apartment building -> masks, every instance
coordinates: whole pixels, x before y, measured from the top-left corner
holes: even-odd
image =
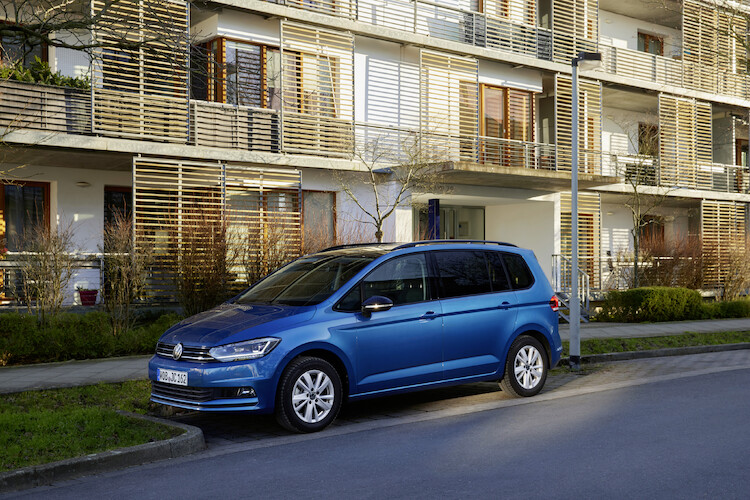
[[[362,155],[373,159],[373,145],[418,144],[439,159],[434,170],[441,189],[415,193],[386,220],[384,241],[408,241],[430,234],[441,238],[502,240],[532,249],[560,291],[570,282],[572,97],[571,59],[582,51],[602,53],[602,66],[579,74],[579,226],[581,270],[591,292],[618,286],[614,261],[633,250],[631,211],[625,205],[635,189],[660,201],[649,208],[641,234],[669,243],[692,239],[705,250],[704,289],[720,288],[731,249],[744,244],[750,227],[750,173],[748,169],[748,111],[750,100],[746,47],[735,34],[747,32],[744,5],[729,7],[695,0],[634,1],[596,0],[235,0],[205,2],[92,0],[90,8],[105,20],[90,33],[58,33],[97,41],[93,55],[67,48],[41,46],[34,49],[56,72],[90,78],[89,90],[0,80],[0,125],[5,129],[3,167],[8,182],[0,194],[0,234],[11,252],[21,252],[17,237],[32,221],[72,225],[78,248],[91,254],[101,250],[103,227],[117,207],[133,215],[136,242],[153,247],[162,260],[150,270],[152,296],[164,295],[173,272],[168,256],[180,246],[184,232],[214,216],[229,222],[230,233],[248,225],[265,235],[270,225],[283,228],[285,245],[300,248],[304,241],[333,242],[351,234],[372,235],[367,216],[343,192],[340,172],[363,173]],[[80,269],[72,286],[100,286],[96,267]],[[374,202],[364,178],[350,185],[363,206]],[[127,49],[118,44],[118,35],[142,41],[159,32],[169,34]],[[18,50],[7,40],[3,42],[3,58]]]

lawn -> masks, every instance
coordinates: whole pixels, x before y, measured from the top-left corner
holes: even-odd
[[[587,355],[624,352],[695,346],[717,345],[750,342],[750,332],[720,332],[718,333],[688,333],[679,335],[652,337],[599,339],[587,339],[581,340],[580,351],[583,356]],[[569,345],[568,341],[563,341],[563,357],[569,356]]]
[[[144,414],[149,410],[149,381],[132,381],[123,383],[27,392],[2,395],[0,403],[0,472],[74,457],[166,439],[180,434],[183,430],[116,413],[120,410]]]

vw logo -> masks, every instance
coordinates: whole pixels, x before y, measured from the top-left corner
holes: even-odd
[[[174,347],[172,356],[174,360],[179,360],[182,355],[183,351],[183,345],[179,343]]]

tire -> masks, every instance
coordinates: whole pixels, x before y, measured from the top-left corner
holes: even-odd
[[[332,423],[335,419],[341,406],[342,398],[342,388],[339,374],[331,364],[321,358],[311,357],[300,357],[293,360],[285,369],[280,379],[275,408],[276,421],[283,427],[293,432],[306,433],[320,431]]]
[[[499,384],[503,391],[514,397],[529,397],[538,394],[543,387],[547,377],[548,363],[546,350],[538,340],[530,336],[522,335],[513,342],[508,353],[503,377]]]

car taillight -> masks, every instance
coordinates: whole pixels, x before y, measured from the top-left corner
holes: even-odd
[[[553,295],[549,303],[552,310],[556,312],[559,310],[559,300],[557,296]]]

